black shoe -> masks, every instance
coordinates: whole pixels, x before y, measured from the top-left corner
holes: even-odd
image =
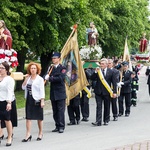
[[[6,143],[6,145],[7,147],[12,145],[12,143]]]
[[[92,122],[92,125],[97,126],[101,126],[101,123],[97,122]]]
[[[126,117],[130,116],[129,115],[129,113],[125,114]]]
[[[31,141],[32,137],[32,135],[30,135],[27,139],[23,139],[22,142],[26,142]]]
[[[73,122],[71,122],[66,125],[75,125],[77,123]]]
[[[7,142],[6,145],[7,147],[12,145],[12,138],[10,143]]]
[[[124,114],[120,113],[118,115],[119,117],[123,115]]]
[[[3,134],[0,138],[0,140],[3,140],[4,136]]]
[[[59,133],[63,133],[64,131],[64,129],[59,129]]]
[[[105,123],[104,121],[104,125],[108,126],[106,125],[110,124],[106,121]]]
[[[84,121],[87,122],[90,121],[86,118],[84,118],[80,121]]]
[[[80,120],[77,120],[77,124],[80,124]]]
[[[114,117],[113,121],[118,121],[118,117]]]
[[[37,138],[36,140],[39,141],[41,141],[43,136],[42,134],[42,136]]]
[[[53,131],[52,129],[52,132],[58,132],[59,131],[56,127]]]

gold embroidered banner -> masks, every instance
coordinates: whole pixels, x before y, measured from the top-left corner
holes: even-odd
[[[70,33],[74,36],[70,36],[67,41],[61,52],[61,61],[62,65],[66,67],[67,70],[66,75],[66,81],[65,79],[66,87],[67,100],[66,102],[68,106],[69,104],[70,99],[71,99],[78,95],[80,91],[82,91],[88,84],[88,82],[83,68],[83,64],[82,64],[79,52],[77,37],[77,32],[75,31],[72,33]]]

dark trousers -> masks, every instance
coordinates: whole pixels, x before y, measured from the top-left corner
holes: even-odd
[[[148,84],[149,96],[150,94],[150,84]]]
[[[119,113],[124,114],[124,105],[123,107],[124,101],[124,97],[125,99],[125,108],[126,106],[125,114],[129,113],[130,115],[131,98],[131,93],[121,93],[119,97],[118,96],[119,109]]]
[[[83,119],[84,118],[88,118],[89,116],[89,97],[88,99],[87,94],[82,94],[82,96],[80,100],[81,111]]]
[[[131,105],[132,105],[136,106],[137,97],[136,90],[133,90],[131,93]]]
[[[67,106],[68,114],[70,122],[75,123],[77,123],[75,122],[80,120],[80,96],[79,98],[75,98],[70,100],[70,104],[71,105]]]
[[[95,94],[96,102],[96,106],[97,104],[96,109],[96,122],[100,123],[101,125],[102,119],[102,103],[104,100],[104,108],[103,121],[105,122],[109,122],[110,120],[110,96],[108,95],[99,95]]]
[[[117,98],[111,98],[112,109],[113,117],[117,117],[118,115],[117,101]]]
[[[64,129],[65,127],[65,100],[58,100],[54,101],[51,101],[53,113],[53,117],[55,122],[55,125],[57,129]]]

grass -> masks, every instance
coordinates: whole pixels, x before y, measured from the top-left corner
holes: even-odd
[[[16,103],[18,110],[20,108],[24,108],[25,107],[25,103],[26,101],[24,97],[24,91],[23,90],[21,91],[16,91],[15,93],[16,99]],[[50,87],[48,83],[45,87],[45,100],[49,100],[50,94]]]

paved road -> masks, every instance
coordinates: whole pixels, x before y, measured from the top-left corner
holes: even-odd
[[[25,119],[23,119],[24,114],[22,109],[18,110],[19,118],[19,123],[18,127],[14,129],[14,136],[13,143],[10,149],[13,150],[25,150],[29,149],[44,150],[125,150],[129,149],[136,150],[136,149],[141,150],[146,150],[150,149],[150,98],[148,94],[148,91],[146,83],[145,71],[146,67],[143,67],[139,74],[140,79],[139,83],[140,85],[140,89],[138,93],[138,100],[137,107],[131,107],[131,115],[128,117],[123,117],[125,116],[120,117],[118,121],[114,122],[111,113],[111,120],[109,125],[107,126],[93,127],[90,123],[95,121],[95,99],[93,98],[90,99],[90,122],[81,122],[80,125],[66,126],[65,132],[63,134],[57,133],[52,133],[51,130],[54,129],[54,124],[50,107],[48,103],[45,109],[44,130],[44,133],[42,141],[36,141],[37,135],[37,128],[36,121],[33,121],[32,130],[32,138],[31,142],[23,143],[21,141],[25,135]],[[6,140],[3,140],[1,144],[0,149],[7,149],[5,146]],[[67,112],[66,113],[66,123],[69,122]]]

